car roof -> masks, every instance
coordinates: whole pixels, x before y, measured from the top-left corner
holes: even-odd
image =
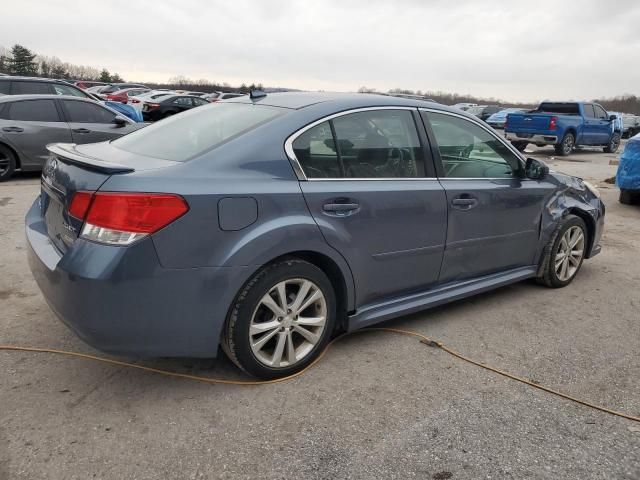
[[[356,93],[305,92],[280,92],[267,94],[263,97],[252,99],[247,95],[224,101],[231,103],[252,103],[299,110],[313,105],[324,104],[337,110],[344,109],[361,108],[382,106],[413,107],[422,107],[436,109],[460,114],[461,110],[431,101],[387,95]]]
[[[1,76],[0,80],[5,81],[30,81],[48,83],[60,83],[68,85],[74,85],[67,81],[59,79],[54,79],[37,77],[19,76]]]
[[[70,95],[42,94],[27,94],[25,95],[8,95],[0,96],[0,103],[7,103],[16,101],[27,100],[59,99],[74,100],[85,101],[93,103],[99,103],[91,99]]]

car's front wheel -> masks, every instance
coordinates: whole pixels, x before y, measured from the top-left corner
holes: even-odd
[[[612,136],[609,143],[605,148],[604,146],[604,153],[614,153],[618,150],[621,140],[621,136],[617,133],[613,135]]]
[[[311,263],[298,259],[288,259],[269,266],[260,271],[251,279],[238,296],[230,312],[223,332],[222,345],[224,351],[233,362],[249,374],[264,379],[269,379],[287,376],[297,372],[309,365],[324,349],[329,341],[334,327],[336,312],[336,300],[332,284],[323,271]]]
[[[545,249],[539,282],[549,287],[558,288],[566,286],[574,279],[581,267],[586,253],[588,235],[585,223],[580,217],[570,214],[565,217]]]

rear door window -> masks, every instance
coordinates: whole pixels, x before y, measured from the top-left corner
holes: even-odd
[[[69,118],[68,121],[72,123],[101,123],[105,124],[113,122],[116,116],[114,113],[94,103],[88,102],[68,100],[64,100],[63,103]]]
[[[423,150],[419,140],[412,112],[407,110],[385,110],[363,111],[342,116],[333,120],[338,153],[344,169],[344,176],[352,178],[412,178],[424,176],[424,163]]]
[[[7,81],[0,81],[0,94],[8,95],[10,92],[10,86],[11,82]]]
[[[57,122],[61,121],[54,100],[46,99],[41,100],[30,100],[20,101],[12,103],[9,109],[9,119],[17,121],[51,122]]]
[[[12,88],[11,92],[13,95],[30,94],[49,94],[53,93],[50,83],[45,82],[29,81],[12,81]]]
[[[83,98],[87,98],[87,95],[79,89],[70,86],[59,84],[53,84],[53,89],[56,94],[60,95],[64,95],[75,96]]]
[[[584,104],[583,107],[584,112],[584,116],[590,118],[595,118],[596,114],[595,116],[594,108],[592,104]]]
[[[342,172],[342,168],[339,162],[330,123],[326,121],[309,129],[296,138],[292,144],[294,153],[304,172],[307,178],[339,178],[343,176]]]

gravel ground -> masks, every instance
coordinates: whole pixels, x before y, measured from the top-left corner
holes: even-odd
[[[369,331],[340,341],[316,368],[292,382],[266,386],[214,386],[86,361],[38,354],[0,352],[0,479],[198,479],[202,478],[353,479],[640,479],[640,425],[557,398],[465,363],[407,337]],[[566,289],[551,290],[526,282],[385,324],[422,332],[471,357],[595,403],[640,416],[640,261],[640,208],[618,204],[616,187],[601,182],[615,173],[610,156],[586,149],[566,159],[553,158],[553,149],[532,149],[528,154],[545,159],[554,169],[581,176],[599,185],[608,210],[602,254],[586,262],[577,279]],[[30,175],[0,185],[0,342],[93,352],[54,318],[30,275],[25,258],[22,217],[38,192],[39,177]],[[180,359],[152,361],[151,365],[188,373],[229,378],[243,378],[223,356],[215,361]]]

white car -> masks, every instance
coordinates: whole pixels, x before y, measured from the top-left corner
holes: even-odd
[[[470,108],[473,107],[478,106],[478,104],[472,103],[458,103],[454,105],[452,105],[452,107],[457,108],[461,110],[466,111]]]
[[[130,97],[127,103],[141,113],[144,103],[154,101],[164,96],[177,94],[173,91],[161,90],[153,90],[136,96]]]

